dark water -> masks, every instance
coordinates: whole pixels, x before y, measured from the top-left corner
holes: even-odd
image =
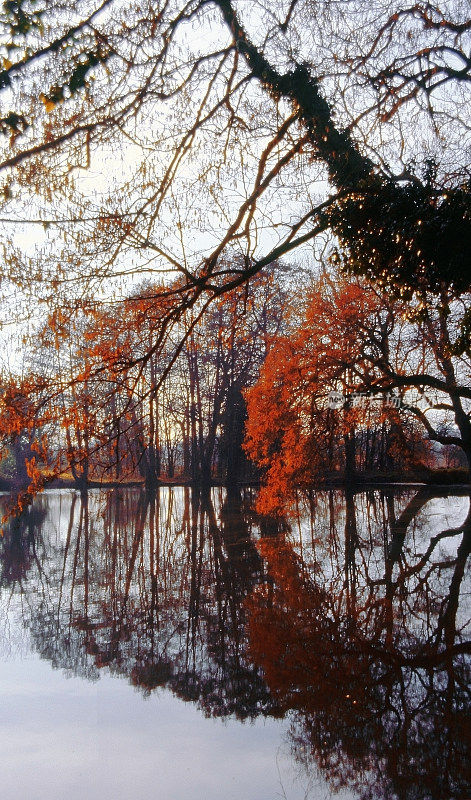
[[[239,800],[393,798],[443,800],[471,798],[470,777],[470,586],[471,517],[469,496],[405,487],[356,493],[322,492],[300,498],[295,512],[279,522],[256,518],[251,491],[230,495],[215,489],[209,497],[192,496],[188,489],[162,489],[154,501],[135,490],[92,491],[86,501],[72,491],[46,492],[22,518],[8,525],[0,542],[0,797],[34,800],[91,799]]]

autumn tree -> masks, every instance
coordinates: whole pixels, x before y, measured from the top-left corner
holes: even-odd
[[[84,492],[91,481],[142,479],[148,491],[154,491],[162,478],[178,479],[208,486],[214,478],[233,484],[243,476],[244,458],[242,447],[246,412],[243,391],[256,381],[271,341],[282,325],[286,290],[275,278],[274,270],[268,269],[253,277],[244,288],[238,288],[220,298],[207,312],[203,303],[169,329],[161,325],[162,316],[170,313],[173,287],[146,281],[123,302],[90,304],[72,318],[58,308],[32,338],[30,360],[37,365],[44,392],[29,397],[30,415],[47,413],[54,429],[51,452],[53,458],[47,469],[49,480],[71,472],[76,486]],[[4,439],[21,425],[6,407],[2,418]]]
[[[20,510],[26,506],[34,495],[44,487],[46,480],[44,468],[51,464],[53,457],[50,447],[50,435],[54,425],[54,417],[47,401],[49,388],[46,383],[43,376],[31,372],[22,377],[14,376],[4,377],[0,389],[0,432],[2,471],[9,479],[13,493],[10,499],[10,510]],[[10,459],[10,470],[7,464]]]
[[[274,335],[279,331],[283,323],[286,290],[272,269],[267,269],[250,280],[246,287],[232,291],[215,301],[194,331],[186,349],[188,373],[187,379],[190,395],[190,415],[192,427],[193,473],[206,483],[210,483],[213,463],[220,479],[231,485],[241,478],[244,464],[243,443],[246,414],[244,390],[256,382]]]
[[[423,439],[461,448],[470,463],[471,453],[469,449],[470,401],[469,381],[471,365],[467,356],[452,354],[466,306],[464,302],[455,300],[436,308],[424,305],[419,311],[362,281],[353,281],[326,273],[315,283],[303,306],[299,303],[290,334],[280,338],[271,351],[263,369],[260,381],[248,394],[249,419],[247,429],[247,451],[265,473],[266,485],[259,502],[266,511],[282,508],[292,485],[310,486],[313,481],[334,476],[340,469],[346,479],[350,481],[361,467],[371,477],[396,470],[413,469],[427,461],[427,449]],[[446,417],[453,424],[453,431],[444,431],[442,425]]]

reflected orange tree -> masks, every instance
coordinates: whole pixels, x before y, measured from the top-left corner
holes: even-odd
[[[469,758],[471,742],[469,681],[471,644],[468,638],[466,608],[461,616],[458,610],[468,556],[471,551],[471,514],[456,529],[442,530],[429,540],[405,542],[405,534],[431,497],[425,491],[413,497],[397,515],[390,497],[386,503],[390,531],[385,541],[356,530],[356,516],[362,507],[345,502],[335,509],[345,528],[311,540],[311,546],[324,548],[324,559],[302,557],[296,534],[262,538],[258,544],[268,576],[247,601],[250,652],[256,664],[261,666],[269,687],[284,713],[293,712],[293,746],[296,756],[307,764],[314,758],[335,788],[354,785],[363,798],[464,798],[469,790]],[[452,554],[443,553],[439,546],[448,539],[454,542]],[[369,513],[381,515],[381,504]]]

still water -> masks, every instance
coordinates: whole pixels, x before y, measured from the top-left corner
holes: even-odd
[[[279,800],[367,800],[446,800],[470,798],[470,667],[471,587],[468,556],[471,550],[470,498],[466,494],[433,492],[417,486],[357,492],[325,491],[302,497],[284,520],[259,519],[253,510],[254,494],[249,490],[229,495],[220,488],[201,498],[184,488],[162,488],[153,500],[136,490],[91,491],[86,499],[69,490],[45,492],[22,517],[7,526],[0,542],[0,738],[1,798],[128,800]]]

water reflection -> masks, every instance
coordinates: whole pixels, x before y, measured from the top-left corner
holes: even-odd
[[[271,577],[248,600],[251,656],[263,667],[269,687],[284,709],[297,711],[292,733],[298,758],[305,761],[315,757],[335,788],[354,785],[361,797],[440,798],[469,797],[470,691],[470,644],[465,634],[466,612],[458,608],[471,541],[471,514],[456,527],[439,530],[430,538],[419,513],[431,499],[424,490],[411,497],[398,514],[394,497],[385,496],[378,501],[374,494],[353,500],[348,494],[342,507],[336,507],[330,496],[328,512],[322,503],[312,512],[330,520],[328,532],[307,542],[302,539],[297,549],[287,537],[265,538],[259,544]],[[339,520],[343,519],[343,543],[341,535]]]
[[[3,594],[22,598],[19,613],[37,651],[55,666],[95,681],[102,669],[126,677],[146,695],[163,685],[179,697],[195,702],[207,715],[244,718],[290,714],[293,757],[308,770],[320,765],[333,790],[349,785],[361,798],[470,798],[470,703],[469,578],[466,567],[471,547],[471,516],[468,497],[432,495],[428,489],[410,489],[399,491],[323,492],[299,499],[297,516],[277,524],[254,517],[251,492],[228,494],[216,489],[209,495],[192,495],[188,489],[161,489],[156,498],[131,490],[90,493],[88,499],[67,491],[39,497],[34,507],[7,527],[0,545],[0,583]]]
[[[128,490],[81,498],[74,494],[39,498],[35,510],[9,527],[2,542],[3,583],[16,586],[28,600],[23,610],[23,619],[40,654],[55,665],[94,680],[103,666],[126,676],[145,693],[165,684],[184,699],[196,701],[207,713],[222,716],[235,714],[242,719],[277,711],[258,667],[247,661],[243,618],[243,600],[260,577],[261,560],[250,534],[248,519],[239,501],[235,514],[232,497],[218,503],[219,521],[211,497],[191,497],[189,490],[161,492],[160,500]],[[42,542],[48,535],[41,560],[31,558],[32,514]],[[14,554],[18,557],[18,569],[11,567]],[[58,532],[58,525],[65,534],[65,542]]]

